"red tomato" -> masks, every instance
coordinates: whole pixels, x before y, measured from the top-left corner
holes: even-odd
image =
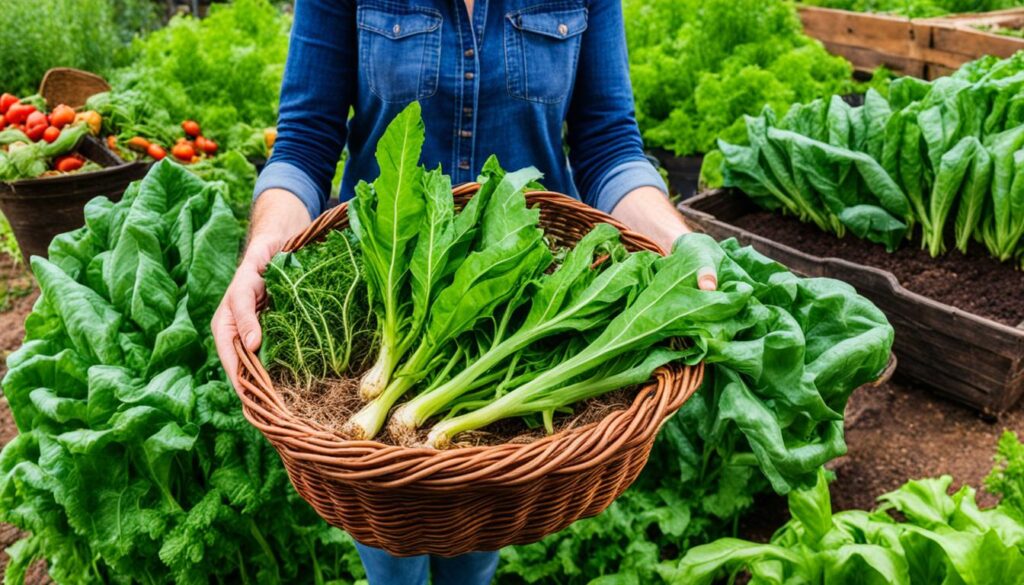
[[[190,163],[196,155],[194,147],[187,143],[178,143],[172,149],[172,155],[180,161]]]
[[[5,114],[8,123],[13,124],[21,124],[26,122],[30,114],[36,112],[35,106],[17,103],[16,103],[11,105]]]
[[[45,114],[41,112],[35,111],[30,113],[25,123],[26,129],[25,133],[31,140],[36,141],[40,140],[48,127],[49,127],[49,123]]]
[[[147,150],[147,154],[154,159],[159,161],[166,157],[166,150],[162,147],[156,144],[150,144]]]
[[[191,120],[187,120],[182,123],[182,127],[187,135],[191,137],[197,137],[201,135],[201,130],[199,124],[196,122]]]
[[[66,125],[73,123],[76,115],[74,110],[67,105],[61,104],[56,107],[50,114],[51,124],[59,129],[63,128]]]
[[[55,169],[61,172],[72,172],[81,169],[84,164],[84,160],[76,155],[67,155],[57,159],[55,163]]]
[[[204,139],[203,145],[200,147],[206,154],[211,156],[215,155],[218,149],[218,145],[212,140],[208,139]],[[198,139],[197,144],[198,146]]]
[[[8,93],[4,93],[0,98],[0,114],[6,114],[10,107],[14,104],[18,103],[19,99],[15,96]]]
[[[58,139],[61,133],[60,129],[54,126],[49,126],[44,130],[42,137],[47,143],[52,143]]]

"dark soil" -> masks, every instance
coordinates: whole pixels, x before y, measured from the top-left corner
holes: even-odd
[[[870,243],[850,235],[840,238],[822,231],[814,225],[801,222],[796,218],[766,211],[756,211],[731,221],[736,226],[821,258],[836,257],[890,271],[904,287],[911,291],[969,312],[1011,326],[1024,323],[1024,274],[1014,263],[1001,263],[989,256],[983,247],[973,244],[966,255],[954,250],[936,258],[909,243],[893,253],[888,253],[882,245]]]
[[[983,483],[992,466],[996,443],[1005,429],[1024,434],[1024,402],[994,421],[960,405],[936,396],[923,388],[903,381],[898,379],[878,387],[864,387],[854,393],[847,407],[845,425],[849,453],[828,465],[838,476],[831,486],[833,510],[870,509],[875,506],[877,497],[897,488],[909,480],[949,474],[954,478],[953,490],[965,484],[978,488],[977,499],[981,507],[996,505],[996,497],[983,489]],[[789,517],[785,498],[766,494],[756,504],[755,511],[740,524],[743,537],[765,542]]]

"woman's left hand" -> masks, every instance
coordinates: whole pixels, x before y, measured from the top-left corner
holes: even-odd
[[[629,228],[650,238],[666,253],[678,248],[684,235],[693,232],[662,191],[654,187],[642,187],[634,190],[621,199],[612,212],[612,216],[628,226]],[[709,262],[708,266],[701,268],[698,273],[698,287],[702,290],[717,290],[717,276],[714,266]]]

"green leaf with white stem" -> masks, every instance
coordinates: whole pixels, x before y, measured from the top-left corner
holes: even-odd
[[[440,292],[430,308],[430,315],[416,348],[399,369],[384,391],[351,418],[345,429],[346,434],[354,438],[371,438],[379,432],[391,407],[414,385],[428,375],[432,368],[439,365],[437,358],[452,340],[475,326],[478,321],[491,317],[495,309],[519,291],[525,283],[542,273],[551,264],[551,254],[543,239],[543,231],[538,228],[539,210],[527,208],[523,189],[541,175],[536,169],[529,168],[505,175],[484,209],[478,249],[467,256],[457,269],[450,285]]]
[[[371,186],[361,181],[356,188],[356,196],[350,203],[352,228],[359,238],[366,265],[366,275],[381,329],[381,343],[378,360],[363,377],[360,392],[366,398],[372,398],[384,390],[402,356],[403,348],[409,345],[406,336],[410,334],[413,307],[404,290],[409,275],[410,247],[421,229],[425,209],[424,184],[424,171],[419,163],[425,132],[419,104],[414,101],[393,120],[377,145],[377,158],[380,174]]]
[[[961,201],[961,206],[967,205],[975,209],[972,215],[977,216],[983,203],[984,191],[979,190],[979,186],[988,184],[987,180],[990,176],[990,158],[977,138],[970,136],[962,139],[951,149],[941,156],[929,202],[929,218],[930,228],[923,236],[924,241],[933,257],[945,251],[944,235],[948,216],[961,190],[971,194],[971,201]],[[983,184],[979,184],[980,179],[986,179]],[[962,239],[958,236],[958,242]]]
[[[976,151],[964,188],[955,223],[956,248],[966,254],[968,245],[980,222],[986,201],[993,170],[992,158],[986,148],[980,148]]]
[[[704,235],[694,234],[687,237],[687,254],[677,253],[657,261],[655,276],[646,289],[640,293],[631,305],[612,320],[601,334],[576,355],[480,409],[440,423],[431,431],[431,444],[445,445],[461,432],[477,429],[497,421],[522,412],[521,405],[539,400],[575,379],[589,374],[611,359],[628,352],[645,350],[668,338],[685,336],[714,337],[726,327],[725,323],[742,310],[754,290],[749,284],[742,282],[727,283],[721,291],[703,291],[697,288],[697,273],[711,261],[715,268],[725,255],[712,238]]]
[[[646,275],[657,256],[648,252],[639,252],[609,266],[599,273],[591,268],[596,255],[611,243],[622,248],[618,241],[618,230],[607,224],[600,224],[581,240],[555,272],[542,278],[532,296],[530,309],[522,324],[504,339],[495,339],[493,345],[448,381],[419,394],[396,414],[396,421],[410,429],[418,427],[475,386],[477,380],[526,347],[544,338],[566,332],[585,332],[606,324],[647,279]]]

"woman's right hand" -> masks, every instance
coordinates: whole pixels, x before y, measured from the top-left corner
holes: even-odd
[[[283,250],[286,243],[311,223],[308,212],[300,200],[289,192],[281,190],[269,190],[258,198],[253,210],[250,240],[242,260],[211,322],[211,327],[219,357],[230,381],[237,388],[238,357],[234,345],[234,339],[239,338],[246,349],[254,353],[261,346],[262,334],[257,315],[257,308],[266,295],[263,273],[274,255]]]

